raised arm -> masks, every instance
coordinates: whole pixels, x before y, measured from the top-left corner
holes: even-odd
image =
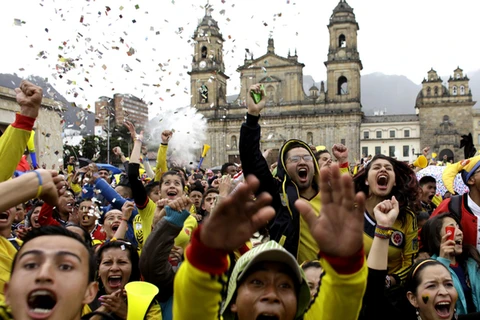
[[[66,183],[63,176],[58,174],[56,171],[39,169],[34,172],[27,173],[17,178],[0,183],[0,212],[7,210],[19,204],[35,198],[41,199],[51,206],[55,206],[58,201],[58,195],[63,193],[65,190]]]
[[[388,253],[390,234],[392,231],[392,227],[399,213],[399,206],[397,201],[393,196],[392,200],[386,200],[377,204],[374,209],[374,213],[377,225],[374,237],[367,261],[369,271],[367,285],[367,289],[364,297],[362,319],[369,319],[376,320],[384,319],[385,314],[394,314],[394,308],[385,295],[385,287],[388,264]]]
[[[239,150],[244,174],[246,176],[253,174],[260,180],[260,186],[257,192],[260,193],[264,191],[268,192],[273,195],[277,190],[275,183],[275,179],[271,173],[266,160],[263,155],[260,149],[260,140],[261,128],[259,124],[260,113],[266,105],[266,99],[264,95],[262,95],[262,99],[257,105],[253,100],[249,93],[247,96],[247,113],[246,122],[242,124],[240,134]],[[250,91],[261,92],[260,85],[257,84],[250,87]]]
[[[311,234],[320,249],[320,263],[326,272],[322,280],[318,296],[305,316],[306,320],[320,319],[324,320],[335,319],[357,319],[361,308],[363,295],[365,291],[367,279],[367,268],[364,260],[363,243],[363,217],[365,202],[365,196],[362,192],[355,195],[352,177],[348,175],[341,175],[338,165],[334,163],[329,167],[323,167],[320,172],[320,181],[319,181],[322,204],[321,212],[318,216],[306,200],[297,200],[295,205],[307,223]]]
[[[157,299],[160,302],[167,301],[173,294],[173,286],[175,273],[169,261],[169,255],[174,245],[174,241],[181,231],[185,221],[189,217],[190,213],[186,209],[192,202],[184,196],[175,200],[165,208],[166,212],[165,218],[159,221],[151,234],[148,238],[144,245],[140,259],[140,270],[145,280],[156,285],[160,290]]]
[[[31,134],[34,123],[38,115],[42,99],[42,89],[25,80],[21,82],[20,87],[15,89],[17,102],[20,106],[20,112],[16,114],[15,122],[9,126],[0,138],[0,161],[2,168],[0,171],[0,182],[5,181],[11,178],[24,152]]]
[[[158,149],[157,158],[155,177],[155,181],[160,181],[161,178],[164,173],[168,171],[167,162],[167,156],[168,144],[173,134],[174,133],[170,130],[164,130],[161,136],[162,142]]]
[[[251,196],[258,189],[259,181],[254,176],[248,176],[245,183],[238,186],[235,191],[220,203],[213,214],[193,233],[191,243],[186,251],[186,261],[182,263],[175,277],[174,284],[174,314],[176,319],[201,319],[210,320],[219,319],[222,299],[222,292],[227,281],[226,273],[229,265],[228,253],[242,246],[258,229],[266,224],[274,215],[274,208],[265,206],[271,201],[271,196],[266,193],[260,194],[254,202]],[[191,305],[194,300],[196,306]]]

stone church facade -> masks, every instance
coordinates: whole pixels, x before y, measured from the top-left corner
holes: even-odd
[[[272,149],[269,162],[275,161],[278,156],[278,150],[286,140],[294,138],[301,139],[314,146],[321,145],[330,147],[335,143],[343,143],[349,147],[351,162],[360,158],[361,125],[364,115],[361,109],[360,74],[363,67],[357,47],[357,32],[359,28],[353,10],[345,0],[340,0],[330,18],[328,26],[330,37],[327,59],[324,63],[327,69],[327,79],[326,84],[322,82],[320,88],[310,87],[308,95],[304,93],[303,82],[303,65],[298,59],[297,53],[283,57],[275,52],[274,39],[268,39],[267,53],[257,58],[246,55],[243,65],[236,70],[240,73],[241,87],[240,92],[235,102],[227,104],[226,97],[228,77],[225,73],[223,57],[223,46],[224,40],[217,23],[212,17],[208,9],[193,35],[195,43],[192,68],[189,73],[191,81],[191,105],[204,115],[208,124],[206,143],[212,147],[204,161],[204,167],[220,165],[226,162],[239,162],[239,138],[240,128],[245,119],[246,109],[246,100],[251,84],[263,83],[267,96],[267,105],[262,114],[260,121],[262,127],[261,150]],[[442,132],[436,113],[448,115],[460,114],[470,121],[468,126],[463,120],[453,123],[458,132],[464,134],[472,126],[471,111],[472,104],[464,99],[460,103],[455,102],[456,111],[450,110],[450,99],[440,99],[441,111],[433,111],[438,101],[427,95],[425,86],[417,100],[420,122],[427,130],[421,145],[428,145]],[[457,132],[454,139],[443,139],[444,136],[439,137],[433,149],[450,149],[457,155]],[[468,85],[455,77],[452,82],[457,82],[458,98],[463,84],[463,92],[468,93]],[[453,133],[451,125],[446,133]]]
[[[476,103],[472,98],[472,94],[469,87],[469,80],[467,76],[463,74],[463,70],[458,67],[453,72],[448,81],[448,87],[443,85],[443,81],[438,75],[436,71],[432,69],[428,72],[427,79],[422,80],[422,89],[417,96],[415,108],[418,110],[421,132],[420,138],[421,145],[428,145],[432,148],[432,152],[438,153],[438,159],[443,159],[444,154],[451,160],[457,161],[464,158],[464,150],[460,148],[460,144],[461,136],[470,133],[474,134],[473,129],[473,107]],[[473,143],[476,144],[475,137]]]

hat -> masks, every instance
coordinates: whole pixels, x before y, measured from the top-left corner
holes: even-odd
[[[477,169],[480,168],[480,156],[476,156],[474,157],[460,161],[456,163],[446,167],[442,175],[442,179],[446,188],[451,194],[455,193],[453,186],[454,181],[456,174],[460,173],[462,178],[463,182],[468,186],[467,182],[474,174]]]
[[[213,174],[213,171],[210,169],[209,168],[206,172],[207,176],[209,174]]]
[[[295,278],[293,279],[298,285],[299,290],[297,294],[297,307],[296,318],[301,317],[306,311],[310,303],[310,292],[304,272],[299,266],[295,258],[291,254],[275,241],[271,240],[252,249],[247,252],[239,258],[230,276],[228,285],[227,296],[222,307],[222,312],[224,320],[233,320],[236,316],[230,311],[229,307],[237,290],[237,285],[251,268],[261,262],[277,262],[282,263],[291,269]]]

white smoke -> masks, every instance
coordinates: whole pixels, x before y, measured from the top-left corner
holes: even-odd
[[[161,133],[165,130],[170,130],[174,131],[171,139],[169,143],[167,160],[170,166],[178,166],[190,169],[196,166],[200,158],[203,145],[206,139],[206,121],[202,115],[196,109],[188,106],[177,108],[161,108],[160,112],[155,118],[150,121],[150,135],[148,139],[148,145],[157,147],[161,142]]]

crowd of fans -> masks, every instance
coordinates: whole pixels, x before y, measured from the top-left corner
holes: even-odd
[[[132,139],[132,152],[126,156],[117,146],[113,151],[124,162],[119,174],[113,174],[111,167],[94,163],[79,168],[74,157],[60,170],[33,169],[21,174],[14,174],[25,150],[41,104],[42,89],[24,80],[16,91],[20,111],[0,139],[0,319],[244,319],[263,320],[324,319],[480,319],[480,228],[480,155],[451,165],[461,176],[470,191],[462,195],[437,194],[435,176],[416,177],[414,166],[383,155],[367,157],[357,164],[349,166],[347,146],[335,144],[331,151],[319,150],[298,139],[287,140],[280,148],[278,161],[271,167],[260,149],[261,129],[259,120],[266,101],[262,98],[257,104],[249,95],[246,120],[241,126],[239,147],[241,164],[225,163],[218,172],[200,169],[190,172],[167,164],[168,144],[174,132],[166,130],[162,134],[154,169],[145,159],[146,151],[143,132],[137,132],[133,123],[125,122]],[[147,288],[133,290],[133,282],[159,288],[148,296]],[[252,85],[250,91],[263,95],[261,85]]]

